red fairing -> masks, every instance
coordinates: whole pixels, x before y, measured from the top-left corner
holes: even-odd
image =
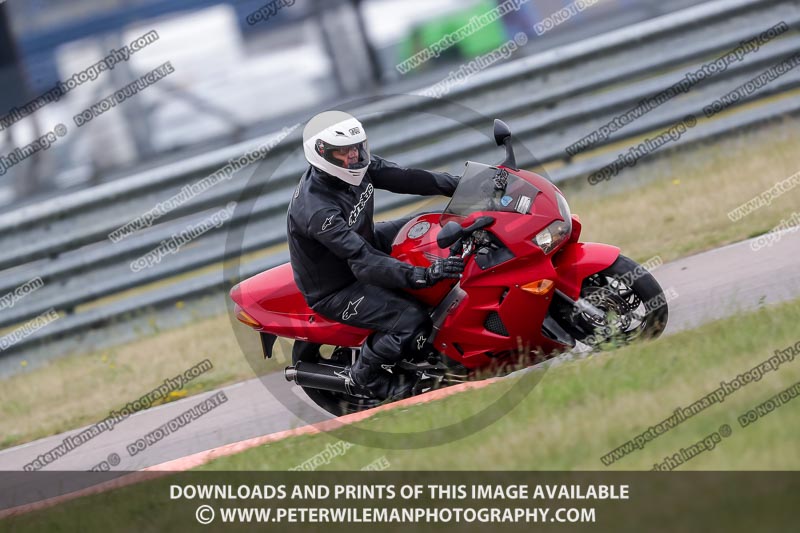
[[[546,350],[556,349],[558,345],[541,335],[541,324],[548,310],[552,294],[537,296],[519,289],[522,285],[538,279],[554,279],[556,274],[550,261],[543,261],[545,255],[530,239],[540,230],[553,220],[552,214],[540,213],[523,218],[515,213],[477,212],[461,220],[461,225],[465,227],[481,216],[491,216],[497,220],[492,227],[503,239],[514,254],[522,257],[483,271],[475,261],[468,261],[460,286],[468,296],[448,317],[435,341],[435,348],[447,356],[469,368],[480,368],[522,346],[541,347]],[[413,219],[402,228],[394,242],[393,256],[413,264],[425,266],[430,265],[429,257],[446,257],[450,250],[438,248],[436,237],[441,227],[437,224],[440,216],[428,214]],[[440,302],[456,283],[442,283],[429,289],[408,291],[432,307]],[[497,312],[509,335],[500,335],[487,330],[485,326],[487,314]],[[425,227],[425,222],[431,225],[422,236],[416,237]],[[554,201],[541,203],[555,206]]]
[[[572,214],[572,221],[573,229],[568,241],[573,243],[578,242],[581,234],[582,229],[582,225],[579,216],[576,214]]]
[[[588,277],[612,265],[620,255],[620,249],[610,245],[595,243],[573,243],[569,242],[554,258],[554,264],[558,277],[557,287],[573,299],[579,298],[583,280]]]
[[[521,290],[522,286],[535,279],[552,279],[556,276],[549,262],[516,262],[512,261],[485,272],[462,283],[461,287],[467,295],[463,303],[447,317],[436,340],[436,348],[468,368],[479,368],[490,364],[494,358],[507,356],[510,352],[522,346],[531,349],[541,348],[547,352],[560,346],[541,335],[541,326],[552,299],[552,292],[542,295],[535,295]],[[507,333],[503,335],[487,330],[487,317],[492,313],[497,313]],[[469,268],[479,268],[473,264]]]
[[[368,335],[370,331],[349,326],[327,319],[309,308],[295,283],[290,263],[285,263],[250,278],[233,287],[230,293],[232,300],[248,314],[262,325],[261,331],[284,337],[340,346],[360,346]]]

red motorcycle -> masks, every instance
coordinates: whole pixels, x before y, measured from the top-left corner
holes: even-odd
[[[429,308],[434,328],[426,344],[396,366],[403,372],[416,373],[419,383],[416,393],[462,381],[521,358],[532,365],[536,355],[550,357],[574,348],[580,342],[592,348],[612,339],[625,343],[638,338],[654,338],[664,332],[669,311],[661,288],[652,275],[611,245],[579,242],[581,224],[577,215],[572,215],[561,191],[545,177],[517,168],[508,125],[495,119],[494,136],[498,146],[505,146],[506,161],[495,167],[469,161],[452,198],[442,214],[423,214],[411,220],[397,233],[391,255],[412,265],[428,267],[433,259],[459,254],[466,262],[462,279],[445,281],[426,289],[408,291]],[[380,403],[355,386],[342,370],[354,361],[370,331],[334,322],[309,309],[296,285],[289,262],[241,282],[231,290],[237,319],[260,333],[265,357],[270,357],[277,336],[298,340],[293,351],[293,365],[285,369],[285,378],[301,386],[313,401],[331,413],[339,415],[372,407]],[[328,355],[322,355],[317,344],[335,347]]]

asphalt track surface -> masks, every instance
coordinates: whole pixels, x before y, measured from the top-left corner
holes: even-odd
[[[221,388],[228,400],[212,410],[133,456],[126,450],[129,445],[219,391],[209,392],[139,412],[46,466],[43,470],[86,471],[116,453],[120,460],[111,470],[128,471],[139,470],[227,444],[292,429],[332,417],[309,402],[300,388],[285,381],[281,371],[258,379],[254,379]],[[751,249],[751,241],[745,241],[685,258],[656,268],[653,273],[665,291],[674,290],[678,297],[669,302],[670,316],[666,334],[693,328],[703,323],[743,311],[800,297],[800,231],[782,233],[779,241],[757,251]],[[38,456],[62,443],[64,436],[80,433],[81,429],[45,438],[0,452],[0,471],[20,470]],[[276,396],[283,398],[282,404]]]

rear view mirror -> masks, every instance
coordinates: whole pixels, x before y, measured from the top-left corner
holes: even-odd
[[[499,146],[503,146],[506,139],[510,137],[511,133],[510,129],[506,123],[499,119],[494,119],[494,127],[493,129],[495,142]]]
[[[437,243],[439,247],[443,249],[448,248],[460,239],[463,235],[463,229],[456,221],[451,221],[446,223],[437,236]]]
[[[504,146],[506,154],[506,158],[501,165],[515,170],[518,168],[517,166],[512,144],[512,136],[510,128],[506,123],[499,119],[495,119],[493,131],[495,140],[498,146]]]

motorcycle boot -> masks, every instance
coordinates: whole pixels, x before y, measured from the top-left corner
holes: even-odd
[[[353,366],[348,369],[352,380],[360,387],[367,390],[376,398],[382,400],[395,400],[411,396],[416,380],[406,373],[402,372],[395,368],[395,362],[386,359],[375,352],[369,345],[369,340],[363,346],[359,357]]]

